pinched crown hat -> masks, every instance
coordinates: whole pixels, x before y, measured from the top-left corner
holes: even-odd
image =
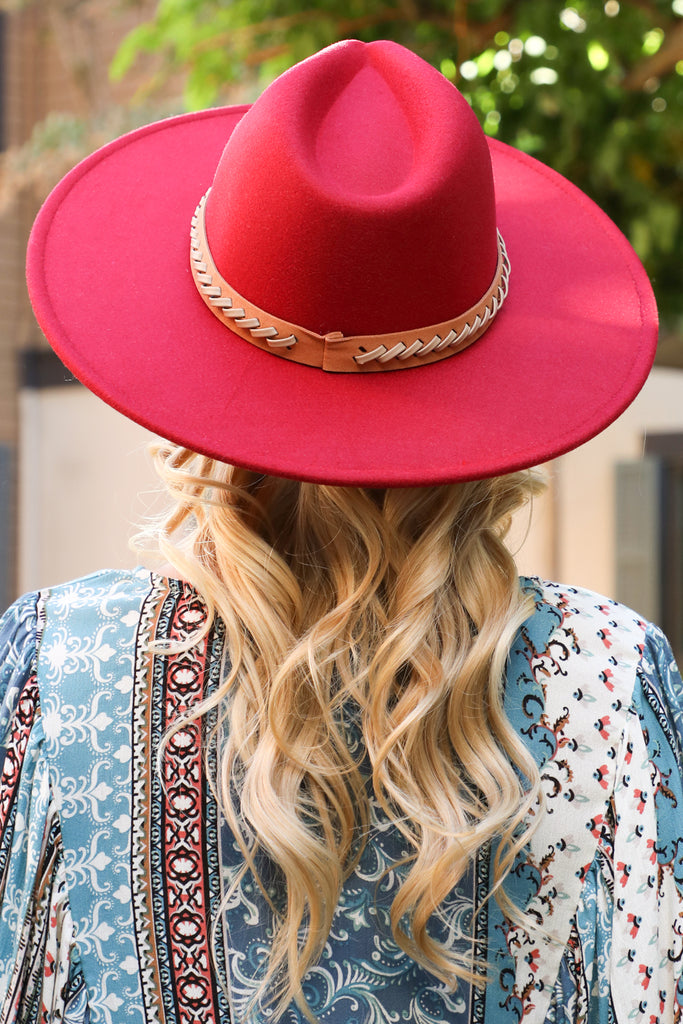
[[[489,476],[532,465],[567,451],[600,431],[628,405],[642,385],[654,357],[657,315],[649,282],[630,245],[605,214],[564,178],[523,153],[485,137],[467,102],[439,72],[396,43],[348,41],[328,48],[279,77],[253,105],[213,109],[156,123],[114,141],[81,163],[55,189],[38,215],[28,249],[28,283],[37,319],[59,355],[85,385],[125,415],[174,441],[208,455],[273,474],[336,484],[390,486],[436,483]]]

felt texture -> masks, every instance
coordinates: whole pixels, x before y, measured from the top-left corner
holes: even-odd
[[[348,42],[290,70],[267,89],[227,142],[207,203],[207,233],[214,260],[223,277],[255,305],[321,334],[337,331],[347,334],[387,333],[440,322],[467,310],[477,302],[490,286],[496,266],[495,204],[489,155],[481,128],[466,101],[439,72],[398,44]]]
[[[35,313],[49,341],[78,378],[109,404],[160,435],[217,458],[279,475],[321,482],[391,486],[434,483],[488,476],[536,464],[576,447],[616,419],[642,386],[654,357],[658,321],[651,286],[631,246],[605,214],[570,182],[530,157],[484,136],[465,101],[441,75],[397,44],[352,42],[330,48],[286,73],[251,107],[213,109],[160,122],[120,138],[85,160],[60,183],[42,207],[29,242],[27,277]],[[456,315],[479,298],[494,276],[496,220],[505,240],[512,268],[508,298],[492,325],[470,348],[439,363],[414,369],[358,375],[330,374],[259,351],[217,320],[198,295],[189,268],[189,229],[194,207],[213,182],[206,218],[212,252],[226,279],[260,307],[317,331],[380,332],[414,328]]]

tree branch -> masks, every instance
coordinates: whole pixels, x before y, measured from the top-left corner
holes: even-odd
[[[680,21],[668,32],[662,45],[656,53],[641,62],[629,71],[621,83],[622,87],[631,91],[641,90],[650,78],[660,78],[672,71],[679,60],[683,59],[683,21]]]

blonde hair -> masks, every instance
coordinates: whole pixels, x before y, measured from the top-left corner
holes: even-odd
[[[521,591],[513,559],[503,541],[512,513],[541,488],[532,472],[444,486],[379,491],[296,482],[226,465],[164,442],[154,450],[156,466],[176,502],[156,529],[159,552],[203,595],[211,615],[224,620],[228,658],[220,688],[195,714],[217,708],[222,742],[215,788],[221,809],[259,883],[255,854],[264,852],[281,871],[286,897],[284,908],[273,907],[273,938],[266,974],[257,998],[273,1003],[277,1018],[294,998],[312,1020],[302,990],[302,977],[321,955],[344,881],[356,864],[366,842],[371,794],[407,841],[403,878],[391,909],[392,930],[398,946],[450,987],[460,978],[483,983],[487,967],[433,939],[427,928],[479,849],[496,836],[502,837],[494,866],[494,893],[503,910],[518,918],[501,885],[527,835],[524,819],[541,795],[536,765],[507,719],[503,705],[504,676],[511,642],[533,607]],[[348,733],[349,713],[362,733],[361,753],[352,753]],[[361,766],[370,763],[372,795]]]

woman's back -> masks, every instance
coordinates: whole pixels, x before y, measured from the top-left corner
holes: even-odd
[[[245,863],[207,782],[200,736],[211,732],[211,717],[173,733],[156,772],[160,742],[175,718],[220,684],[224,631],[219,619],[195,647],[179,649],[206,617],[206,607],[191,585],[140,571],[100,574],[26,598],[7,614],[2,632],[7,747],[3,831],[2,961],[7,992],[1,1020],[33,1020],[42,1000],[52,1021],[232,1021],[268,1019],[246,1009],[258,986],[271,936],[269,901],[282,906],[281,878],[262,854],[258,864],[268,898],[247,872],[224,906],[220,903]],[[473,933],[476,953],[491,964],[491,984],[477,987],[461,982],[453,993],[401,950],[391,935],[390,908],[402,874],[407,843],[372,796],[367,843],[353,872],[345,879],[323,954],[303,980],[308,1006],[326,1021],[533,1021],[657,1019],[678,1020],[683,908],[681,876],[681,716],[682,688],[665,639],[629,610],[583,590],[524,580],[536,608],[513,643],[505,688],[505,707],[512,725],[540,767],[546,803],[529,848],[519,853],[505,884],[509,895],[539,930],[523,931],[505,918],[491,891],[496,842],[481,848],[431,926],[434,937],[448,940]],[[344,721],[352,752],[360,742],[356,715]],[[150,655],[150,647],[170,642],[176,653]],[[293,1002],[283,1020],[306,1020]]]

